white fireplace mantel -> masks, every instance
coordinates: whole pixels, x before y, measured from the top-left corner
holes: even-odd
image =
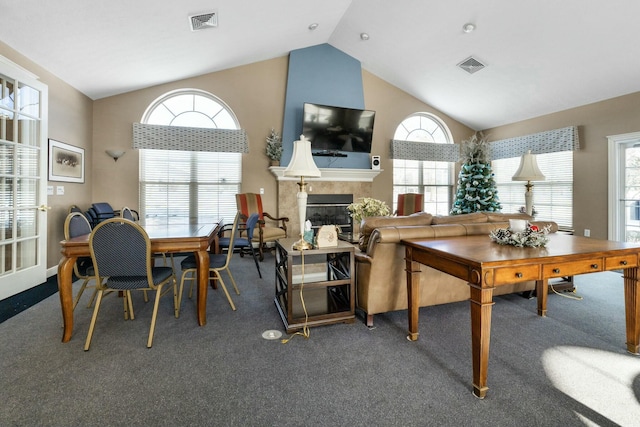
[[[363,169],[331,168],[319,168],[321,172],[321,177],[313,178],[305,178],[306,182],[331,181],[365,182],[371,182],[383,170]],[[298,181],[301,177],[288,176],[284,176],[285,167],[272,166],[268,168],[278,181]]]

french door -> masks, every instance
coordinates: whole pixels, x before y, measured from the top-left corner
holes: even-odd
[[[640,132],[618,135],[608,137],[609,143],[609,228],[608,236],[610,240],[634,242],[640,242]]]
[[[38,81],[36,77],[0,55],[0,260],[0,300],[45,282],[46,275],[47,220],[46,216],[47,156],[47,107],[48,103],[47,86]]]

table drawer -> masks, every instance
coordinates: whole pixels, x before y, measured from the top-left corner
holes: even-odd
[[[584,260],[562,263],[557,263],[545,265],[543,267],[543,274],[545,278],[559,277],[576,275],[579,274],[603,271],[603,261],[600,257],[595,259]]]
[[[505,284],[531,280],[539,280],[540,269],[539,265],[526,265],[524,266],[519,266],[504,268],[499,268],[494,271],[494,284]]]
[[[605,259],[605,270],[619,269],[620,268],[636,267],[638,263],[637,255],[628,255],[624,256],[619,256],[609,257]]]

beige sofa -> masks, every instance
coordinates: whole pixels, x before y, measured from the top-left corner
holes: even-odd
[[[357,307],[365,312],[367,326],[373,326],[373,315],[391,311],[407,309],[407,299],[405,261],[405,249],[400,240],[412,238],[433,238],[484,234],[488,236],[491,230],[508,227],[510,218],[528,219],[531,223],[543,227],[550,224],[550,232],[557,232],[557,223],[545,221],[536,221],[524,214],[476,213],[451,216],[436,216],[426,213],[418,213],[409,216],[399,217],[375,217],[365,218],[361,223],[359,249],[356,253]],[[467,300],[469,296],[469,286],[461,280],[428,267],[423,267],[420,276],[420,307]],[[534,289],[536,282],[530,281],[496,288],[494,295],[528,291]]]

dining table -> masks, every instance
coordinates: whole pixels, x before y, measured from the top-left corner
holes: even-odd
[[[206,306],[209,277],[209,251],[215,252],[218,233],[223,225],[223,220],[219,219],[210,223],[178,224],[157,224],[141,225],[150,237],[151,253],[160,253],[167,254],[191,252],[195,255],[197,266],[197,299],[196,308],[198,324],[203,327],[206,323]],[[69,342],[72,336],[74,323],[73,308],[73,267],[79,257],[90,257],[89,236],[91,235],[87,234],[60,241],[62,255],[58,267],[58,284],[64,328],[62,342]]]

